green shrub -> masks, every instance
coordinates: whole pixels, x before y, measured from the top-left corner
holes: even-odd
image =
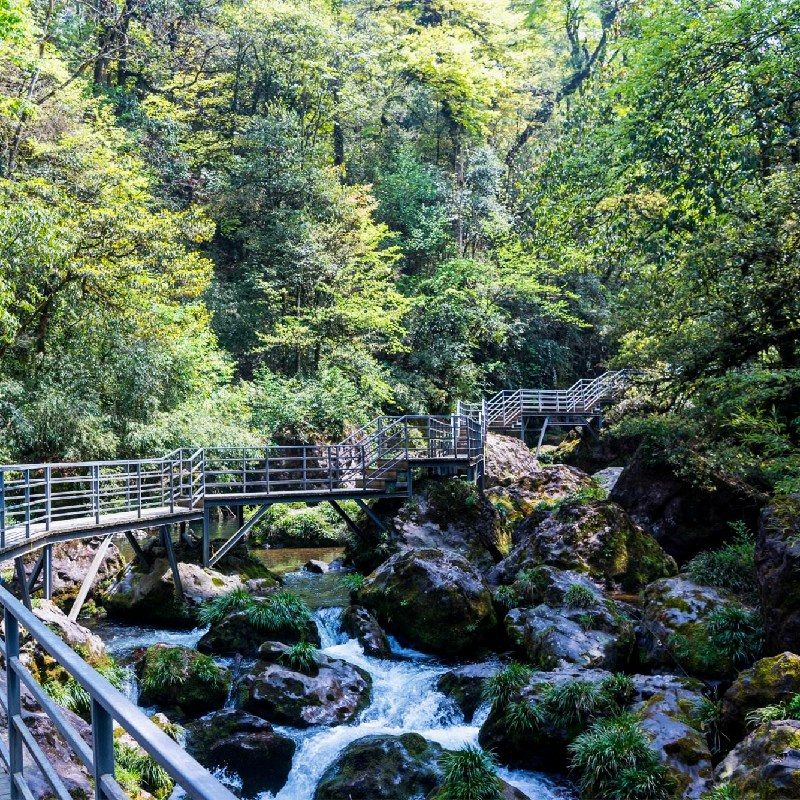
[[[716,610],[710,615],[705,627],[708,633],[708,645],[711,651],[709,655],[713,660],[717,655],[730,661],[735,668],[747,667],[756,660],[762,651],[764,639],[763,625],[759,614],[738,605],[728,605]]]
[[[524,700],[519,700],[508,705],[505,712],[504,717],[507,727],[512,734],[519,735],[532,732],[538,730],[546,720],[546,712],[539,703],[530,703]]]
[[[572,584],[564,595],[564,603],[568,608],[583,609],[587,609],[593,606],[597,602],[597,598],[594,592],[590,589],[580,584]]]
[[[533,567],[522,570],[517,574],[513,587],[517,595],[524,600],[529,603],[535,602],[541,593],[546,590],[549,584],[549,580],[547,572],[540,568]]]
[[[431,480],[426,486],[425,492],[429,503],[431,520],[444,527],[454,522],[475,517],[479,512],[479,493],[475,483],[459,478],[453,478],[446,480]]]
[[[634,716],[625,714],[595,721],[588,730],[578,736],[568,747],[572,756],[571,767],[578,773],[582,793],[586,796],[614,800],[667,800],[672,794],[673,782],[667,769],[660,764],[647,736]]]
[[[586,681],[577,680],[559,685],[549,685],[542,695],[541,702],[545,708],[548,718],[558,725],[566,727],[571,727],[583,725],[590,719],[598,716],[608,709],[609,703],[608,698],[599,684]]]
[[[358,572],[353,572],[345,575],[340,578],[341,583],[345,589],[351,593],[358,593],[363,587],[366,580],[365,576]]]
[[[115,777],[125,791],[134,796],[138,796],[142,789],[150,793],[158,800],[169,797],[173,790],[175,784],[165,769],[159,765],[148,755],[139,749],[116,740],[114,744],[115,762]]]
[[[721,784],[716,786],[709,792],[703,794],[700,800],[743,800],[739,790],[731,784]]]
[[[484,680],[482,687],[482,695],[484,700],[488,701],[497,708],[503,708],[507,706],[512,696],[521,690],[527,683],[531,674],[531,668],[517,662],[513,662],[494,675]]]
[[[231,612],[249,607],[254,602],[251,594],[245,588],[237,588],[223,595],[215,598],[201,608],[198,617],[199,621],[204,625],[214,624],[220,621]]]
[[[311,613],[305,602],[293,592],[286,590],[281,590],[260,601],[255,601],[244,610],[248,621],[255,629],[268,633],[276,633],[282,631],[293,631],[301,635],[305,633],[307,623],[311,617]]]
[[[699,725],[707,740],[711,752],[715,754],[721,752],[721,741],[722,737],[720,725],[722,710],[722,701],[703,696],[693,707],[693,715],[695,720]]]
[[[150,691],[160,691],[170,686],[182,685],[187,679],[185,654],[181,649],[161,648],[148,653],[146,661],[146,668],[142,677],[142,687]]]
[[[766,722],[787,719],[800,720],[800,694],[794,694],[784,702],[767,706],[757,709],[751,710],[746,716],[746,722],[750,727],[755,727]]]
[[[506,610],[512,609],[518,606],[520,599],[514,587],[505,585],[501,585],[494,591],[493,596],[495,603],[500,607]]]
[[[91,697],[81,684],[62,668],[42,684],[42,688],[54,702],[88,720],[91,712]],[[111,656],[106,656],[92,662],[92,666],[98,673],[104,677],[117,689],[121,689],[124,681],[125,671]],[[85,653],[79,652],[81,656],[85,658]]]
[[[632,702],[636,694],[633,679],[628,675],[620,673],[616,673],[602,679],[600,683],[600,688],[607,701],[609,708],[615,708],[621,711]]]
[[[291,646],[279,657],[279,661],[293,670],[307,674],[311,674],[316,671],[318,666],[317,661],[318,649],[310,643],[306,642],[301,642]]]
[[[753,536],[742,523],[730,523],[737,532],[732,541],[717,549],[700,553],[686,565],[686,570],[693,581],[700,584],[713,586],[733,592],[747,600],[755,602],[758,598],[758,590],[756,578],[754,558],[755,543]]]
[[[439,760],[444,773],[444,781],[436,800],[502,800],[501,783],[497,776],[497,764],[492,754],[467,744],[462,750],[445,752]]]

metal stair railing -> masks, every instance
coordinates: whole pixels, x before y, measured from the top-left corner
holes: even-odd
[[[26,722],[22,701],[25,688],[49,719],[67,745],[87,769],[94,782],[96,800],[130,800],[115,776],[114,726],[118,724],[194,800],[235,800],[234,795],[159,728],[137,707],[92,668],[5,589],[0,586],[0,601],[4,615],[4,640],[0,646],[4,662],[6,682],[5,696],[0,695],[0,702],[8,721],[4,735],[5,741],[0,742],[0,758],[10,776],[12,800],[31,798],[31,769],[24,757],[26,749],[30,760],[38,767],[56,800],[73,800],[63,781],[34,737]],[[20,658],[21,628],[82,686],[91,698],[92,744],[88,744],[68,721],[60,707],[53,702]]]

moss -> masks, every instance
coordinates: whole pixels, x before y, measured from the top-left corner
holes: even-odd
[[[707,750],[703,741],[699,740],[699,736],[687,735],[669,743],[664,749],[668,754],[673,756],[683,764],[694,765],[707,758]]]

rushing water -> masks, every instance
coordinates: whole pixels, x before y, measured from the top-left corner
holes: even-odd
[[[448,749],[457,749],[466,744],[477,744],[478,730],[488,710],[480,709],[469,725],[456,705],[436,689],[437,678],[449,669],[432,657],[403,648],[390,639],[396,660],[383,660],[365,656],[359,642],[338,633],[342,607],[321,607],[314,613],[322,641],[322,650],[328,655],[345,660],[367,671],[372,677],[372,701],[352,724],[332,727],[316,727],[302,730],[276,725],[277,730],[292,738],[298,746],[286,786],[275,796],[265,793],[251,800],[312,800],[317,783],[324,772],[348,744],[365,736],[379,734],[398,735],[410,732],[418,733]],[[160,641],[194,647],[204,631],[166,631],[101,623],[94,631],[106,641],[109,651],[121,658],[128,656],[137,648],[148,646]],[[568,785],[554,781],[541,774],[502,769],[499,775],[534,800],[570,800],[577,795]],[[329,576],[312,576],[305,573],[294,573],[287,580],[295,590],[311,590]],[[217,775],[233,788],[240,786],[239,776],[221,774]]]

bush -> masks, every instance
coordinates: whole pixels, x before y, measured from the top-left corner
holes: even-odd
[[[564,604],[569,608],[584,609],[588,609],[597,602],[597,598],[594,592],[589,588],[579,584],[572,584],[564,595]]]
[[[527,568],[518,573],[513,587],[518,597],[529,603],[535,602],[541,593],[547,588],[549,581],[547,573],[543,570],[539,568]]]
[[[519,602],[519,598],[516,590],[511,586],[501,585],[493,592],[493,598],[496,604],[501,608],[507,611],[518,606]]]
[[[547,717],[556,725],[567,727],[581,726],[591,719],[604,713],[609,708],[609,700],[601,685],[587,681],[578,680],[555,686],[549,686],[542,695],[541,702],[546,710]]]
[[[446,752],[440,757],[440,764],[444,772],[444,781],[436,800],[502,800],[502,785],[497,776],[497,764],[493,756],[479,748],[468,745],[461,750]]]
[[[340,581],[343,587],[350,593],[358,593],[363,587],[366,580],[365,576],[363,574],[356,572],[352,572],[341,577]]]
[[[156,763],[149,755],[137,748],[115,740],[114,744],[115,762],[115,777],[124,790],[136,798],[143,789],[153,795],[158,800],[171,796],[175,783],[165,769]]]
[[[763,648],[764,634],[762,622],[759,614],[738,605],[723,606],[711,614],[706,624],[711,659],[718,655],[730,661],[735,668],[747,667],[759,657]]]
[[[588,730],[577,737],[568,747],[572,756],[571,767],[579,773],[579,781],[583,795],[611,800],[666,800],[671,796],[673,781],[667,769],[660,764],[647,736],[634,716],[625,714],[596,721]]]
[[[503,708],[507,706],[512,696],[521,690],[527,683],[531,674],[530,668],[517,662],[511,662],[508,666],[494,675],[484,680],[482,688],[483,699],[490,702],[494,707]]]
[[[60,669],[42,684],[42,688],[54,702],[88,720],[91,712],[91,698],[89,694],[78,681],[73,678],[66,670]],[[91,665],[98,673],[104,677],[117,689],[121,690],[126,672],[111,656],[105,656],[101,659],[95,660]]]
[[[305,602],[291,591],[282,590],[270,595],[264,599],[255,599],[244,589],[235,589],[230,592],[213,600],[202,608],[198,616],[202,624],[216,624],[223,620],[226,615],[235,611],[243,611],[247,620],[254,628],[267,633],[276,633],[280,631],[294,631],[302,635],[311,616],[311,612]]]
[[[444,527],[454,522],[475,517],[479,511],[479,493],[477,487],[473,482],[458,478],[452,478],[444,481],[431,480],[426,487],[426,494],[430,507],[430,516],[433,521]]]
[[[754,559],[755,542],[753,536],[742,523],[732,523],[731,526],[737,531],[733,541],[715,550],[700,553],[687,564],[686,570],[693,581],[697,583],[716,587],[733,592],[745,599],[754,602],[758,600],[758,595]]]
[[[270,507],[264,515],[253,527],[252,538],[255,543],[261,544],[270,539],[280,542],[290,544],[297,542],[322,545],[339,543],[347,537],[347,528],[345,523],[326,502],[312,507],[302,504],[279,504]],[[356,506],[347,509],[351,516],[358,516],[358,510]],[[348,501],[342,501],[347,505]]]
[[[313,674],[317,669],[317,661],[318,649],[310,643],[306,642],[301,642],[291,646],[279,657],[279,661],[287,666],[291,669],[306,674]]]
[[[220,621],[231,612],[249,607],[253,601],[251,594],[245,588],[237,588],[219,597],[215,598],[201,608],[198,617],[201,624],[207,625],[216,623]]]

